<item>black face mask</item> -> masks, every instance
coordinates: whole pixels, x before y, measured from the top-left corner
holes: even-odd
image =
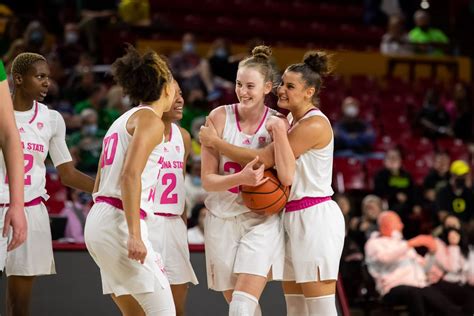
[[[455,187],[460,189],[464,188],[466,184],[465,183],[465,179],[463,178],[456,178],[454,183]]]

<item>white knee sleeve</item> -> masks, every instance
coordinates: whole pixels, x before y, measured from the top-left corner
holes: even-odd
[[[308,316],[308,310],[304,295],[302,294],[285,294],[285,298],[287,311],[287,316]]]
[[[335,294],[324,296],[318,297],[314,297],[306,298],[306,304],[308,308],[309,316],[337,316],[336,304],[335,299]]]
[[[229,306],[229,316],[254,316],[258,305],[258,299],[252,295],[245,292],[239,291],[234,291],[232,295],[232,299]]]
[[[148,293],[136,294],[131,294],[138,302],[144,311],[147,316],[175,316],[176,314],[175,307],[171,290],[169,286],[163,289],[160,287],[153,292]]]

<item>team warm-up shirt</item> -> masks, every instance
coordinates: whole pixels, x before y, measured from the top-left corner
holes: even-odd
[[[48,197],[45,187],[46,181],[46,173],[45,160],[49,151],[54,167],[73,160],[72,159],[65,141],[65,123],[63,118],[57,111],[51,110],[45,105],[35,101],[31,110],[21,112],[17,111],[14,112],[16,123],[19,133],[23,149],[25,170],[24,189],[25,203],[42,196],[46,200]],[[6,172],[6,167],[3,153],[0,152],[0,203],[9,203],[9,193],[8,178]]]
[[[258,127],[252,136],[242,132],[240,126],[238,118],[238,104],[231,105],[225,105],[226,115],[226,120],[223,132],[222,139],[229,143],[240,147],[257,149],[265,146],[272,142],[271,136],[265,127],[266,120],[277,112],[267,107],[264,115]],[[211,213],[218,217],[225,218],[236,216],[251,211],[244,205],[238,186],[225,191],[215,192],[210,192],[204,203]],[[219,165],[219,174],[224,175],[236,173],[240,171],[245,167],[225,156],[221,155]]]
[[[180,215],[184,212],[185,199],[184,178],[183,171],[185,167],[184,163],[185,149],[183,138],[179,127],[175,124],[171,124],[169,141],[162,143],[163,157],[162,167],[159,175],[154,204],[154,212]]]
[[[99,196],[121,199],[121,180],[120,178],[127,150],[132,137],[127,130],[126,126],[129,119],[136,111],[153,111],[150,107],[140,106],[127,111],[114,122],[105,135],[103,142],[102,156],[99,165],[101,169],[100,180],[98,191],[93,195],[94,200]],[[155,198],[155,189],[157,180],[161,167],[162,158],[161,143],[152,152],[149,157],[141,176],[141,197],[140,208],[149,214],[153,214],[153,202]],[[150,115],[155,115],[151,112]]]

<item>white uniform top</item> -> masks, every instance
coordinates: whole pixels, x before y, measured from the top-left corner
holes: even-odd
[[[242,132],[240,126],[238,118],[238,104],[225,105],[226,116],[226,120],[223,132],[222,139],[229,143],[240,147],[257,149],[264,147],[272,141],[271,137],[265,126],[266,121],[271,115],[277,112],[267,107],[264,115],[256,131],[253,135],[249,135]],[[210,191],[204,203],[211,213],[217,217],[226,218],[236,216],[250,211],[244,204],[238,186],[225,191],[211,192]],[[236,173],[242,170],[245,167],[220,154],[219,169],[219,174],[224,175]]]
[[[100,163],[101,170],[99,187],[97,192],[93,196],[95,200],[98,196],[111,197],[121,199],[121,195],[120,178],[127,150],[132,137],[126,129],[126,125],[130,117],[137,111],[142,110],[153,111],[152,108],[145,106],[140,106],[131,109],[122,115],[114,122],[105,135],[103,142],[102,157]],[[141,176],[141,197],[140,208],[148,214],[153,214],[153,203],[155,195],[155,189],[157,178],[161,168],[162,154],[160,143],[152,152],[149,157]]]
[[[63,118],[57,111],[51,110],[45,105],[34,101],[33,109],[23,112],[15,111],[14,113],[17,126],[21,140],[24,155],[25,171],[24,191],[25,203],[42,196],[46,201],[48,197],[45,187],[46,181],[46,169],[44,161],[49,153],[55,167],[67,162],[72,161],[72,159],[65,141],[65,123]],[[0,152],[0,203],[9,203],[9,188],[4,157],[2,152]]]
[[[183,138],[179,126],[175,124],[171,124],[169,141],[163,143],[162,147],[163,151],[163,161],[157,185],[154,207],[155,212],[181,215],[184,211],[185,200],[184,177],[183,170],[185,167],[184,163],[185,149]]]
[[[323,197],[332,196],[334,192],[331,186],[332,180],[333,159],[334,141],[334,136],[332,135],[330,143],[322,149],[311,149],[299,156],[296,162],[295,174],[291,188],[289,199],[289,201],[301,199],[305,197]],[[314,108],[306,113],[300,120],[314,116],[322,116],[329,121],[325,115],[319,110]],[[293,124],[291,115],[289,115],[289,121]]]

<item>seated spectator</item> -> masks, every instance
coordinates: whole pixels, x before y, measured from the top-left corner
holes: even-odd
[[[448,136],[452,136],[453,134],[450,124],[451,123],[449,115],[444,108],[440,100],[440,96],[437,90],[431,89],[426,92],[424,103],[422,108],[418,114],[417,121],[422,130],[423,136],[427,137],[431,139],[436,139],[442,137]]]
[[[418,208],[415,207],[416,204],[415,197],[414,183],[410,174],[402,168],[402,159],[400,150],[395,148],[387,150],[384,161],[384,168],[376,173],[374,181],[374,193],[388,202],[388,207],[398,213],[406,225],[404,234],[410,237],[417,235],[419,231],[418,223],[412,220],[419,215]]]
[[[437,193],[436,197],[436,201],[438,209],[438,216],[440,221],[443,222],[445,217],[449,214],[452,214],[458,217],[463,225],[467,225],[473,217],[474,207],[474,193],[471,186],[472,185],[470,177],[470,168],[468,164],[461,160],[457,160],[451,163],[450,170],[451,177],[448,184]]]
[[[448,183],[450,178],[449,167],[450,169],[450,155],[446,152],[442,151],[435,154],[433,165],[427,176],[425,178],[423,182],[423,187],[425,196],[429,201],[434,201],[436,197],[436,193]]]
[[[186,194],[186,209],[189,210],[193,209],[194,206],[199,203],[203,203],[208,193],[203,189],[201,179],[201,160],[200,156],[192,156],[190,170],[190,172],[186,174],[184,185]]]
[[[102,147],[102,141],[106,131],[98,128],[98,117],[96,111],[93,109],[86,109],[81,112],[82,126],[81,131],[73,133],[69,139],[68,144],[71,149],[71,153],[75,156],[77,163],[76,167],[80,170],[91,174],[96,173]]]
[[[238,65],[239,60],[230,54],[232,54],[230,44],[227,40],[220,38],[215,40],[211,46],[210,50],[208,54],[208,61],[211,73],[214,81],[216,85],[225,88],[234,88]]]
[[[355,217],[350,221],[349,230],[349,234],[352,239],[356,241],[361,249],[363,249],[366,242],[370,237],[372,233],[378,230],[377,224],[377,220],[379,216],[384,209],[383,206],[382,199],[375,195],[371,194],[365,197],[362,201],[362,217]]]
[[[416,26],[409,33],[409,39],[415,49],[415,52],[423,54],[438,55],[442,55],[447,48],[449,41],[448,37],[439,29],[430,26],[430,17],[427,11],[419,10],[414,13],[414,21]]]
[[[84,51],[84,44],[81,40],[81,35],[79,27],[76,23],[66,23],[64,26],[64,37],[63,42],[58,45],[56,49],[56,54],[60,59],[63,66],[67,69],[71,69],[78,64],[80,56]]]
[[[427,315],[431,312],[437,315],[461,315],[461,308],[457,306],[438,289],[428,284],[427,273],[430,269],[429,261],[419,255],[414,248],[422,246],[428,248],[430,253],[435,253],[437,244],[432,236],[420,235],[407,241],[402,238],[403,224],[397,214],[391,211],[385,211],[380,214],[378,221],[379,232],[374,232],[368,241],[365,247],[366,260],[369,272],[375,280],[377,290],[380,294],[384,303],[391,305],[407,305],[409,315]]]
[[[454,88],[454,92],[453,99],[446,102],[445,107],[451,118],[453,124],[453,128],[454,136],[465,141],[469,142],[474,140],[473,124],[472,123],[474,120],[474,112],[472,108],[473,104],[470,92],[469,92],[467,86],[461,83],[457,83]]]
[[[341,210],[343,214],[346,221],[346,227],[349,222],[350,218],[354,215],[353,212],[351,203],[350,199],[348,195],[344,193],[336,193],[333,197],[334,201],[337,203]]]
[[[360,105],[358,100],[352,97],[346,97],[342,104],[342,118],[334,125],[335,149],[335,154],[338,156],[352,156],[356,154],[366,154],[370,152],[375,139],[375,132],[369,123],[365,122],[358,117]]]
[[[91,207],[92,199],[91,195],[79,191],[71,188],[70,193],[70,198],[66,203],[64,208],[61,213],[61,215],[67,217],[67,222],[64,237],[71,241],[75,242],[80,243],[84,242],[84,227],[86,218]]]
[[[398,55],[408,55],[412,53],[408,35],[404,27],[404,20],[402,16],[398,15],[394,15],[389,18],[387,32],[383,35],[381,43],[380,48],[381,53],[385,54]]]
[[[208,210],[203,203],[197,203],[193,208],[191,212],[190,224],[194,223],[192,228],[188,229],[188,244],[204,244],[204,221],[207,214]]]

